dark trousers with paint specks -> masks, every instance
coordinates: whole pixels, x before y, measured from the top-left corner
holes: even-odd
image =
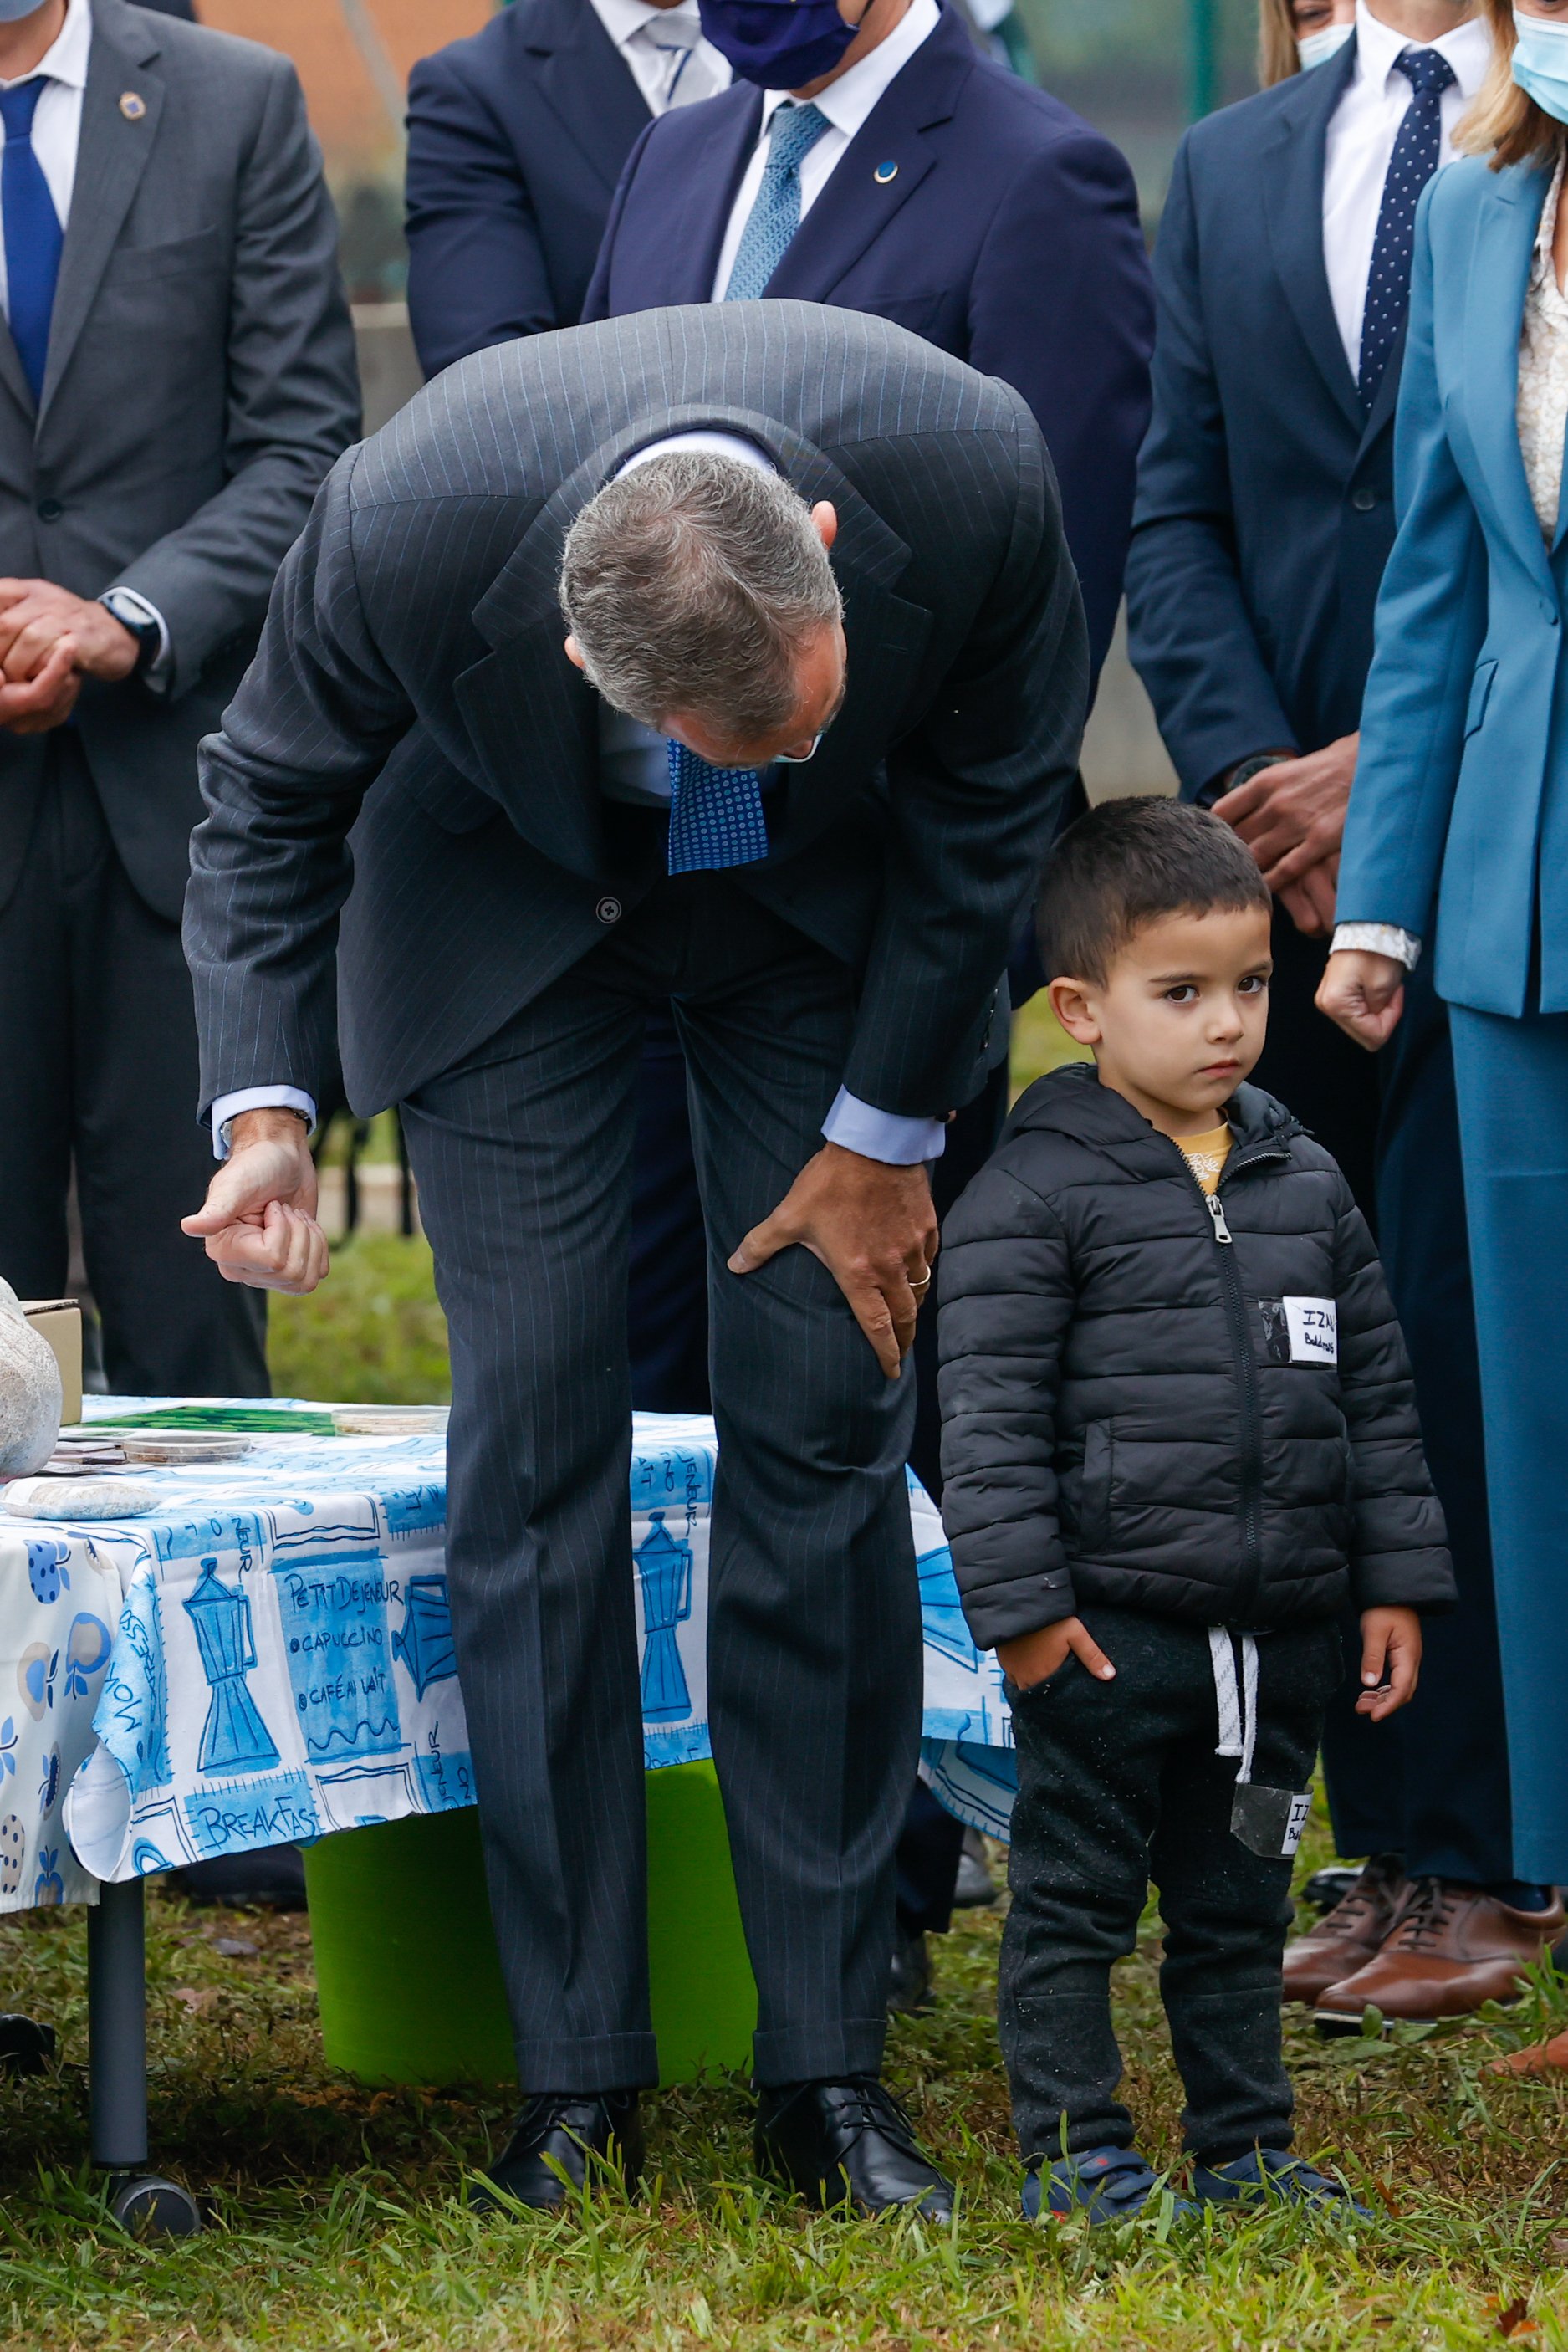
[[[1134,2119],[1114,2095],[1123,2072],[1109,1999],[1112,1964],[1132,1951],[1151,1881],[1157,1889],[1166,1937],[1159,1985],[1186,2095],[1184,2143],[1211,2161],[1290,2145],[1292,2096],[1281,2057],[1281,1954],[1290,1915],[1290,1863],[1256,1856],[1230,1832],[1237,1760],[1217,1756],[1218,1712],[1207,1628],[1132,1610],[1089,1606],[1080,1613],[1117,1671],[1113,1682],[1097,1682],[1072,1655],[1047,1682],[1013,1697],[1019,1784],[1009,1873],[1013,1899],[1002,1942],[998,2021],[1020,2147],[1027,2162],[1134,2140]],[[1332,1621],[1261,1635],[1255,1784],[1301,1791],[1312,1776],[1325,1705],[1342,1673],[1338,1629]]]

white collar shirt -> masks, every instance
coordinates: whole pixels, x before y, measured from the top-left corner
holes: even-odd
[[[1408,78],[1396,68],[1396,59],[1408,48],[1429,46],[1447,60],[1456,78],[1440,98],[1441,141],[1438,168],[1454,159],[1454,132],[1479,89],[1490,58],[1490,35],[1479,18],[1462,23],[1430,45],[1414,43],[1374,15],[1364,0],[1358,0],[1355,21],[1356,56],[1352,74],[1329,124],[1325,146],[1322,229],[1324,262],[1334,314],[1353,377],[1359,377],[1364,309],[1385,182],[1400,123],[1414,94]]]
[[[596,15],[632,75],[653,115],[658,117],[674,106],[700,102],[728,87],[732,75],[727,59],[703,37],[696,0],[681,0],[670,9],[653,6],[648,0],[591,0]]]
[[[65,22],[54,43],[30,74],[17,77],[17,83],[43,78],[48,83],[38,99],[32,131],[32,145],[62,228],[68,219],[76,176],[83,98],[91,43],[90,0],[68,0]],[[8,317],[8,292],[3,236],[0,236],[0,307]],[[0,124],[0,152],[4,146],[4,128]],[[0,89],[15,86],[0,80]]]
[[[830,128],[819,137],[801,162],[800,175],[802,222],[848,148],[902,68],[936,29],[941,17],[938,0],[913,0],[905,14],[884,40],[810,101],[827,118]],[[713,299],[723,299],[745,227],[758,195],[768,151],[772,116],[789,95],[788,91],[765,91],[759,133],[732,206],[714,280]]]

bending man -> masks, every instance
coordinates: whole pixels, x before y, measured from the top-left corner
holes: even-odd
[[[710,1260],[713,1381],[721,1451],[709,1556],[708,1710],[758,1997],[759,2156],[811,2198],[946,2211],[949,2192],[879,2086],[895,1842],[917,1753],[922,1648],[904,1474],[915,1397],[901,1370],[936,1243],[926,1171],[948,1116],[983,1080],[1009,954],[1076,761],[1087,682],[1083,622],[1048,457],[1024,401],[897,328],[852,313],[765,301],[657,312],[501,346],[463,362],[335,470],[277,586],[260,656],[206,753],[187,927],[205,1052],[204,1099],[231,1153],[192,1230],[232,1280],[304,1290],[326,1271],[306,1130],[340,1008],[344,1075],[357,1109],[401,1104],[453,1341],[449,1580],[491,1889],[527,2105],[496,2179],[541,2205],[612,2139],[635,2170],[637,2089],[657,2079],[647,1992],[642,1736],[630,1549],[625,1283],[634,1083],[645,1007],[673,999],[687,1059]]]

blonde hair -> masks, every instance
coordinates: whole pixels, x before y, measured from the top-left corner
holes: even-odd
[[[1258,77],[1260,88],[1271,88],[1301,71],[1291,0],[1259,0]]]
[[[1531,161],[1552,165],[1568,152],[1568,127],[1546,112],[1512,78],[1511,62],[1516,39],[1511,0],[1483,0],[1483,13],[1489,23],[1492,40],[1492,59],[1475,103],[1460,123],[1453,142],[1463,153],[1489,157],[1492,170]]]

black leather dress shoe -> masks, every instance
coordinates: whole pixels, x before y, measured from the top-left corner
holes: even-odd
[[[908,2116],[874,2076],[764,2088],[760,2093],[755,2142],[758,2168],[786,2179],[813,2207],[837,2207],[848,2197],[855,2211],[872,2216],[910,2207],[934,2221],[952,2217],[954,2185],[939,2173],[920,2148]]]
[[[468,2190],[468,2203],[479,2212],[505,2210],[499,2193],[541,2210],[558,2209],[576,2191],[623,2182],[627,2194],[633,2192],[641,2177],[644,2146],[637,2091],[600,2094],[537,2094],[523,2106],[507,2150]]]

